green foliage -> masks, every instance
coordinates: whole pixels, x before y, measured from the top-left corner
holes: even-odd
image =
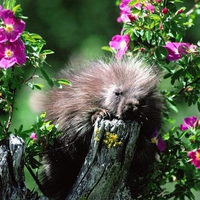
[[[53,125],[50,120],[46,120],[46,113],[44,113],[37,117],[36,121],[29,130],[23,130],[23,125],[20,126],[18,130],[14,128],[14,133],[19,136],[25,141],[26,145],[26,166],[30,166],[34,169],[38,169],[41,165],[42,164],[38,161],[38,157],[39,157],[46,153],[45,150],[46,149],[48,144],[52,144],[53,145],[55,137],[61,133],[57,130],[58,126],[59,125]],[[30,136],[30,135],[34,133],[36,133],[36,137],[34,141]]]
[[[39,79],[45,80],[51,87],[55,86],[61,89],[63,85],[70,85],[70,82],[64,79],[60,79],[50,78],[44,66],[50,66],[46,61],[47,56],[53,53],[53,51],[43,49],[46,43],[44,39],[39,35],[35,33],[31,33],[27,31],[23,31],[20,36],[20,38],[25,46],[26,62],[21,66],[17,61],[11,66],[10,64],[7,68],[4,66],[5,62],[0,64],[0,112],[5,114],[5,119],[0,121],[0,139],[8,137],[11,132],[10,129],[11,124],[14,110],[17,109],[15,106],[16,97],[18,93],[22,86],[27,86],[34,90],[42,90],[44,87],[44,85],[36,81]],[[57,130],[58,125],[53,125],[50,120],[45,119],[46,114],[41,114],[36,120],[36,122],[28,129],[24,129],[23,124],[19,125],[19,128],[14,128],[14,134],[22,137],[26,144],[26,156],[25,163],[30,172],[34,175],[31,169],[38,169],[41,165],[40,160],[40,156],[45,153],[45,149],[47,148],[47,144],[53,144],[54,138],[61,132]],[[16,16],[17,20],[26,19],[21,13],[22,10],[20,5],[15,5],[15,1],[9,0],[5,0],[3,9],[8,9],[12,11],[14,15],[9,13],[10,17],[16,20],[15,18]],[[6,53],[1,59],[2,60],[4,59],[8,61],[13,58],[12,57],[14,53],[12,52],[10,56],[6,57]],[[25,74],[25,72],[28,68],[32,71],[30,76],[28,78]],[[12,41],[9,40],[5,42],[0,41],[2,46],[5,43],[12,44]],[[1,24],[6,23],[1,19]],[[3,51],[1,48],[1,54],[3,55]],[[32,137],[32,134],[35,134],[35,137]],[[33,176],[35,177],[37,183],[37,177]],[[19,27],[13,27],[17,29]]]

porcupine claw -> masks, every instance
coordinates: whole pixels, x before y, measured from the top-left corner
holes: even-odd
[[[111,115],[107,110],[103,109],[101,109],[97,110],[92,116],[91,119],[92,123],[96,123],[95,122],[98,117],[105,119],[109,119],[110,120],[111,119]]]

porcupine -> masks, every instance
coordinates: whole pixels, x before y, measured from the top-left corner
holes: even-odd
[[[96,118],[100,116],[129,120],[137,121],[141,126],[135,154],[133,160],[133,172],[140,174],[147,170],[147,166],[151,166],[155,159],[156,149],[156,145],[151,143],[151,138],[154,130],[161,128],[162,108],[162,100],[161,96],[157,90],[157,86],[160,78],[159,73],[156,67],[150,66],[142,59],[137,57],[133,59],[112,60],[109,62],[102,60],[80,63],[81,67],[71,67],[62,71],[58,77],[65,78],[71,82],[73,86],[66,86],[61,89],[54,89],[50,91],[48,97],[45,102],[48,118],[52,120],[54,124],[59,124],[59,128],[64,134],[56,139],[53,146],[49,146],[46,160],[45,169],[43,173],[43,183],[44,193],[49,197],[59,200],[65,199],[77,177],[88,151],[94,127],[93,125]]]

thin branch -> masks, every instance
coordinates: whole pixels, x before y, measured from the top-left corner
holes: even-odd
[[[26,162],[25,165],[31,175],[39,188],[42,193],[44,190],[39,180],[31,168]]]
[[[187,17],[193,13],[197,7],[198,5],[196,4],[200,1],[196,0],[194,1],[194,5],[186,14]]]
[[[185,87],[184,87],[176,94],[172,95],[172,98],[174,98],[178,96],[180,94],[184,92],[185,92],[185,91],[187,88],[195,83],[198,83],[196,82],[200,81],[200,77],[198,78],[192,82],[185,85]]]

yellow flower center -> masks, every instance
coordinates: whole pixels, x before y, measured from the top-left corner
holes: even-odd
[[[13,57],[14,54],[13,51],[12,51],[9,49],[8,48],[5,52],[5,57],[9,58]]]
[[[14,28],[13,25],[9,24],[6,24],[5,29],[8,33],[12,32]]]
[[[120,48],[123,49],[125,48],[127,44],[126,43],[125,41],[121,41],[120,44]]]
[[[153,138],[151,138],[151,142],[156,144],[157,142],[157,138],[155,137]]]
[[[196,159],[200,161],[200,152],[196,152]]]

